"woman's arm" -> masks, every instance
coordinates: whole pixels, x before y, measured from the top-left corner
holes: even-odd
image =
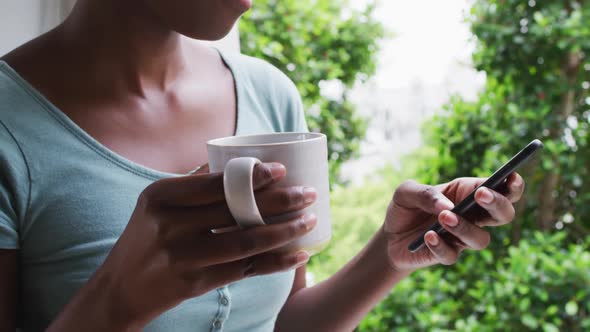
[[[17,276],[18,272],[17,260],[18,252],[17,250],[0,250],[0,331],[16,331],[16,316],[18,280]]]
[[[474,198],[483,209],[468,221],[450,212],[455,202],[460,202],[486,179],[463,178],[435,187],[421,185],[410,181],[403,184],[397,189],[386,215],[384,224],[361,252],[332,277],[313,287],[305,288],[304,275],[301,270],[297,272],[297,277],[290,297],[279,315],[276,325],[277,331],[352,331],[366,314],[401,280],[419,268],[439,263],[447,265],[455,262],[463,249],[484,249],[489,243],[491,235],[479,226],[498,226],[511,222],[514,217],[514,208],[512,204],[521,198],[524,188],[524,183],[520,175],[514,174],[508,178],[506,196],[487,189],[479,189]],[[433,232],[426,233],[426,247],[415,253],[411,253],[407,248],[409,243],[424,232],[437,219],[452,237],[443,239]]]
[[[223,233],[212,233],[211,230],[234,226],[235,222],[224,200],[223,173],[208,173],[162,179],[151,184],[141,193],[130,221],[103,264],[65,307],[49,327],[47,331],[133,331],[140,330],[163,312],[189,298],[196,297],[224,285],[255,275],[262,275],[292,269],[308,261],[293,253],[273,253],[274,249],[282,247],[308,233],[316,224],[316,217],[299,215],[296,219],[281,223]],[[267,217],[301,211],[313,203],[315,195],[311,196],[300,187],[266,188],[284,178],[286,171],[281,164],[266,163],[255,166],[253,180],[261,215]],[[279,203],[272,197],[287,197]]]
[[[276,325],[276,331],[350,331],[354,329],[365,315],[382,299],[390,292],[393,286],[411,273],[409,271],[401,272],[396,271],[389,263],[387,252],[387,238],[381,229],[374,236],[366,247],[339,271],[327,280],[312,287],[305,289],[305,272],[303,268],[298,269],[292,294],[279,316]]]

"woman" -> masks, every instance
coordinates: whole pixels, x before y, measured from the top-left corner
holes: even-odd
[[[79,0],[72,13],[61,26],[4,56],[0,65],[0,249],[0,331],[13,331],[17,326],[26,331],[117,331],[130,330],[177,331],[351,331],[365,314],[401,280],[419,268],[439,263],[452,264],[464,248],[481,249],[487,246],[491,236],[480,226],[508,224],[514,216],[512,204],[520,198],[525,184],[519,175],[509,177],[506,196],[483,188],[477,192],[476,201],[487,210],[486,216],[468,222],[448,211],[483,179],[460,179],[434,187],[407,182],[396,190],[381,229],[353,260],[328,280],[310,288],[305,285],[306,252],[277,255],[268,252],[301,236],[315,226],[313,215],[272,226],[214,235],[208,230],[234,224],[224,201],[221,175],[200,171],[195,175],[181,175],[206,162],[205,141],[217,137],[258,132],[306,130],[300,99],[291,81],[266,63],[245,56],[222,54],[188,39],[214,40],[223,37],[250,4],[249,0],[189,1]],[[279,190],[266,189],[286,175],[283,165],[272,163],[257,167],[254,177],[258,206],[265,217],[303,209],[315,200],[314,188],[291,187]],[[455,238],[448,241],[431,232],[425,236],[427,247],[412,255],[406,246],[437,218]]]

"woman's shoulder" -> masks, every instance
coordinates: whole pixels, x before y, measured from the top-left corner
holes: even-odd
[[[251,104],[255,104],[262,105],[262,111],[267,112],[268,118],[275,119],[273,122],[276,131],[307,131],[307,127],[301,97],[295,84],[288,76],[276,67],[264,60],[243,54],[235,53],[222,53],[222,57],[233,73],[238,84],[241,88],[246,90],[241,97],[243,98],[249,98]]]
[[[49,109],[49,102],[37,91],[7,62],[0,60],[0,173],[7,166],[1,163],[7,162],[15,167],[20,167],[30,161],[30,157],[45,152],[47,141],[43,138],[59,136],[63,131]]]
[[[238,75],[237,79],[241,79],[246,81],[259,93],[264,92],[271,96],[287,99],[299,99],[299,93],[294,83],[286,74],[270,63],[262,59],[239,53],[233,53],[225,52],[221,55],[234,73],[234,75]]]
[[[19,127],[17,124],[23,125],[23,130],[33,129],[30,126],[32,121],[36,121],[38,116],[43,116],[43,113],[37,112],[42,106],[41,98],[37,91],[14,70],[7,62],[0,60],[0,119],[5,125],[11,129],[17,129],[15,127]]]
[[[0,182],[0,248],[18,248],[18,240],[17,231],[19,222],[23,219],[28,200],[30,188],[30,173],[21,142],[19,142],[19,137],[26,137],[27,131],[34,130],[33,126],[26,129],[26,120],[16,112],[17,108],[26,109],[21,100],[20,92],[13,78],[9,73],[9,69],[5,62],[0,62],[0,172],[2,176]]]
[[[17,166],[19,165],[19,160],[24,160],[21,144],[19,142],[19,138],[29,136],[31,131],[37,128],[31,123],[32,119],[25,114],[29,112],[37,106],[32,94],[28,94],[23,82],[19,78],[18,74],[5,62],[0,59],[0,172],[3,172],[5,166],[2,162],[7,162]]]
[[[0,121],[5,122],[10,122],[9,119],[15,117],[15,113],[17,109],[26,109],[31,106],[26,104],[31,101],[31,95],[28,94],[24,84],[16,72],[4,61],[0,59]]]

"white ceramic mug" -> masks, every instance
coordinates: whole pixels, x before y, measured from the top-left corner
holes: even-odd
[[[234,218],[240,227],[247,227],[277,222],[292,218],[294,214],[287,214],[274,218],[262,219],[258,210],[253,193],[252,174],[255,164],[262,162],[278,162],[284,165],[288,171],[284,179],[273,185],[278,187],[299,186],[314,187],[317,191],[317,199],[315,203],[304,210],[304,213],[312,213],[317,216],[317,223],[315,228],[309,233],[281,249],[290,251],[302,249],[314,254],[320,251],[327,246],[331,236],[328,159],[327,140],[325,135],[317,133],[300,133],[276,133],[256,135],[226,137],[212,140],[207,143],[210,172],[224,172],[224,185],[226,200]]]

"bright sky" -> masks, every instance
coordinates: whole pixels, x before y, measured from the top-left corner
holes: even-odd
[[[485,76],[480,75],[471,69],[470,63],[473,47],[470,41],[469,27],[464,21],[465,12],[470,9],[470,0],[381,0],[375,15],[395,36],[383,42],[382,49],[377,57],[379,64],[375,75],[370,84],[363,87],[359,86],[356,102],[360,113],[375,120],[370,123],[366,138],[361,147],[361,156],[356,160],[345,163],[342,170],[343,175],[355,183],[362,183],[367,175],[389,163],[398,164],[401,156],[407,154],[421,145],[421,123],[433,113],[440,110],[451,94],[457,93],[467,98],[473,98],[485,80]],[[363,8],[367,0],[350,0],[355,7]],[[416,87],[421,87],[420,91],[416,92]]]
[[[396,35],[393,39],[385,42],[381,53],[379,57],[380,65],[376,78],[378,85],[384,88],[396,88],[405,86],[414,81],[421,81],[427,84],[436,84],[442,82],[451,63],[469,60],[472,49],[469,45],[469,30],[463,19],[463,13],[470,8],[468,0],[414,0],[410,1],[396,0],[381,0],[375,15]],[[352,0],[353,4],[360,6],[367,0]]]

